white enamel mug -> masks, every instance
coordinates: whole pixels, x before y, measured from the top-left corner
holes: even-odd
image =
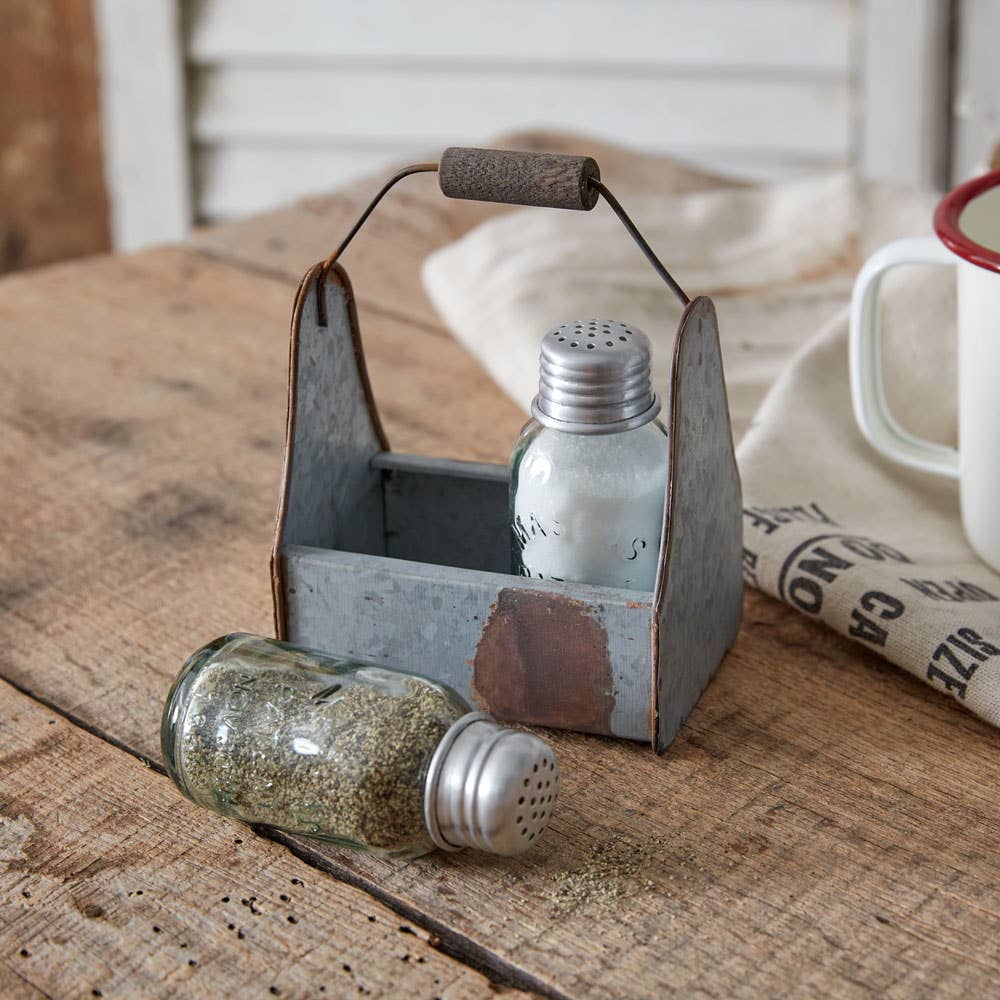
[[[943,198],[934,215],[935,236],[902,239],[882,247],[863,265],[853,289],[850,323],[850,373],[854,415],[865,437],[884,456],[907,466],[960,480],[961,514],[966,537],[979,556],[1000,572],[1000,329],[1000,170],[962,184]],[[947,264],[957,267],[958,311],[958,386],[959,450],[921,439],[902,429],[888,410],[882,375],[878,304],[880,281],[887,270],[900,265],[921,263]]]

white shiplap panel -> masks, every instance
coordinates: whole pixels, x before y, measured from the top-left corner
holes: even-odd
[[[929,186],[944,186],[947,170],[947,129],[950,68],[948,56],[950,5],[948,0],[866,0],[864,8],[864,29],[861,47],[860,168],[865,176]],[[996,49],[996,39],[992,39],[991,51]]]
[[[352,58],[522,62],[535,61],[551,64],[605,64],[736,69],[755,68],[769,72],[787,70],[846,75],[849,70],[853,0],[495,0],[369,0],[363,3],[341,0],[195,0],[189,15],[189,55],[197,63],[298,59],[325,60]]]
[[[188,236],[192,215],[189,150],[185,104],[184,55],[176,0],[94,0],[94,18],[99,51],[101,122],[107,187],[110,196],[112,233],[115,250],[133,250],[151,244],[181,240]]]
[[[307,195],[330,192],[361,176],[387,171],[391,165],[424,155],[429,150],[418,145],[376,150],[369,148],[301,148],[293,146],[247,146],[224,144],[217,146],[198,146],[195,150],[195,172],[200,218],[204,221],[237,217],[272,208]]]
[[[951,163],[951,182],[962,181],[989,168],[1000,140],[1000,11],[998,0],[964,0],[960,6],[958,60],[954,99],[952,132],[954,140]]]
[[[850,112],[848,88],[832,81],[726,77],[698,79],[687,76],[605,74],[596,86],[593,76],[524,72],[514,75],[471,70],[462,71],[325,67],[306,68],[237,66],[199,70],[194,78],[193,132],[197,141],[343,142],[347,139],[428,145],[473,144],[503,130],[528,126],[552,126],[580,131],[658,151],[722,148],[798,156],[840,158],[849,148]]]
[[[197,146],[195,152],[195,169],[199,211],[202,221],[229,219],[269,209],[304,196],[330,192],[359,177],[387,172],[391,165],[431,155],[434,151],[425,144],[380,149],[245,145],[227,143],[215,146]],[[682,149],[677,155],[695,165],[743,179],[770,180],[843,164],[824,161],[812,162],[722,152],[685,154]]]

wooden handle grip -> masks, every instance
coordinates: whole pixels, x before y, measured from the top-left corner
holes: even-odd
[[[439,165],[439,180],[442,193],[451,198],[531,206],[560,208],[590,211],[598,201],[599,191],[589,183],[591,178],[600,179],[600,170],[595,160],[589,157],[557,154],[457,147],[445,149]]]

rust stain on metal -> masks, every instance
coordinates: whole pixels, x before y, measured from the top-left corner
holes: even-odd
[[[472,691],[475,703],[502,719],[608,735],[615,702],[612,670],[606,632],[592,607],[584,602],[541,591],[505,589],[500,592],[479,641],[473,665]]]

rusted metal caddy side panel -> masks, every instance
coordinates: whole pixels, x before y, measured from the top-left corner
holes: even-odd
[[[742,494],[733,445],[715,310],[710,299],[701,296],[688,306],[681,320],[673,363],[669,420],[671,453],[664,535],[655,597],[654,648],[655,689],[657,706],[656,749],[661,752],[670,744],[738,634],[742,610]]]
[[[372,455],[389,448],[376,411],[364,361],[353,294],[346,272],[335,266],[327,276],[324,287],[326,324],[320,322],[316,281],[318,265],[305,274],[296,297],[291,324],[288,403],[284,462],[271,567],[276,633],[283,638],[284,589],[277,553],[286,543],[382,554],[385,550],[382,474],[371,466]]]
[[[635,593],[597,587],[551,584],[551,589],[537,590],[537,582],[506,575],[314,548],[286,546],[280,554],[286,593],[286,633],[290,641],[362,657],[423,674],[449,684],[469,700],[503,719],[642,740],[651,739],[649,706],[652,695],[649,645],[651,601],[635,600]]]

